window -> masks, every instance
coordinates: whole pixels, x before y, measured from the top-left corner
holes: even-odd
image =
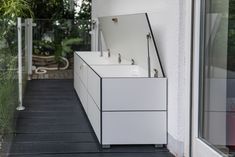
[[[200,104],[199,135],[202,139],[215,148],[225,154],[235,154],[235,0],[202,0],[202,7],[203,9],[202,13],[201,42],[200,63],[201,67],[200,74]]]

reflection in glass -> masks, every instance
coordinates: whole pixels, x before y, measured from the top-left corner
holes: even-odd
[[[12,19],[0,18],[0,141],[1,139],[0,144],[2,141],[7,142],[8,142],[6,137],[13,133],[13,129],[14,115],[15,109],[18,104],[18,81],[17,60],[18,60],[17,55],[17,33],[16,20]]]
[[[235,59],[235,53],[234,49],[235,39],[235,22],[234,24],[235,12],[233,5],[235,2],[234,0],[204,0],[205,8],[205,12],[201,36],[203,40],[201,44],[201,89],[201,103],[200,128],[199,135],[211,145],[226,154],[234,154],[235,150]]]

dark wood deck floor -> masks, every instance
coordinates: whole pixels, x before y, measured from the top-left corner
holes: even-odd
[[[98,144],[93,131],[90,125],[78,98],[73,88],[73,80],[34,80],[29,82],[24,99],[24,103],[26,110],[19,113],[15,135],[10,152],[9,157],[173,157],[166,148],[157,149],[152,146],[114,146],[109,149],[101,149]]]

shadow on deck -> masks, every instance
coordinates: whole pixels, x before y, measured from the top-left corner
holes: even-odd
[[[9,157],[173,157],[166,148],[158,149],[154,148],[154,146],[112,146],[111,149],[101,149],[98,143],[90,124],[89,123],[81,104],[73,88],[73,80],[34,80],[29,82],[24,99],[24,103],[26,110],[19,113],[15,134],[10,152]]]

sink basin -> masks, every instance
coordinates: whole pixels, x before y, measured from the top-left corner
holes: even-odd
[[[100,66],[92,65],[91,67],[102,77],[147,77],[148,75],[147,71],[137,65],[120,65],[104,66]]]
[[[104,54],[101,58],[101,53],[99,52],[76,52],[76,54],[78,54],[83,60],[87,62],[87,64],[92,65],[130,65],[131,63],[131,62],[124,59],[123,58],[121,63],[118,63],[118,57],[117,55],[113,55],[110,57],[108,57],[107,52],[104,52]]]

